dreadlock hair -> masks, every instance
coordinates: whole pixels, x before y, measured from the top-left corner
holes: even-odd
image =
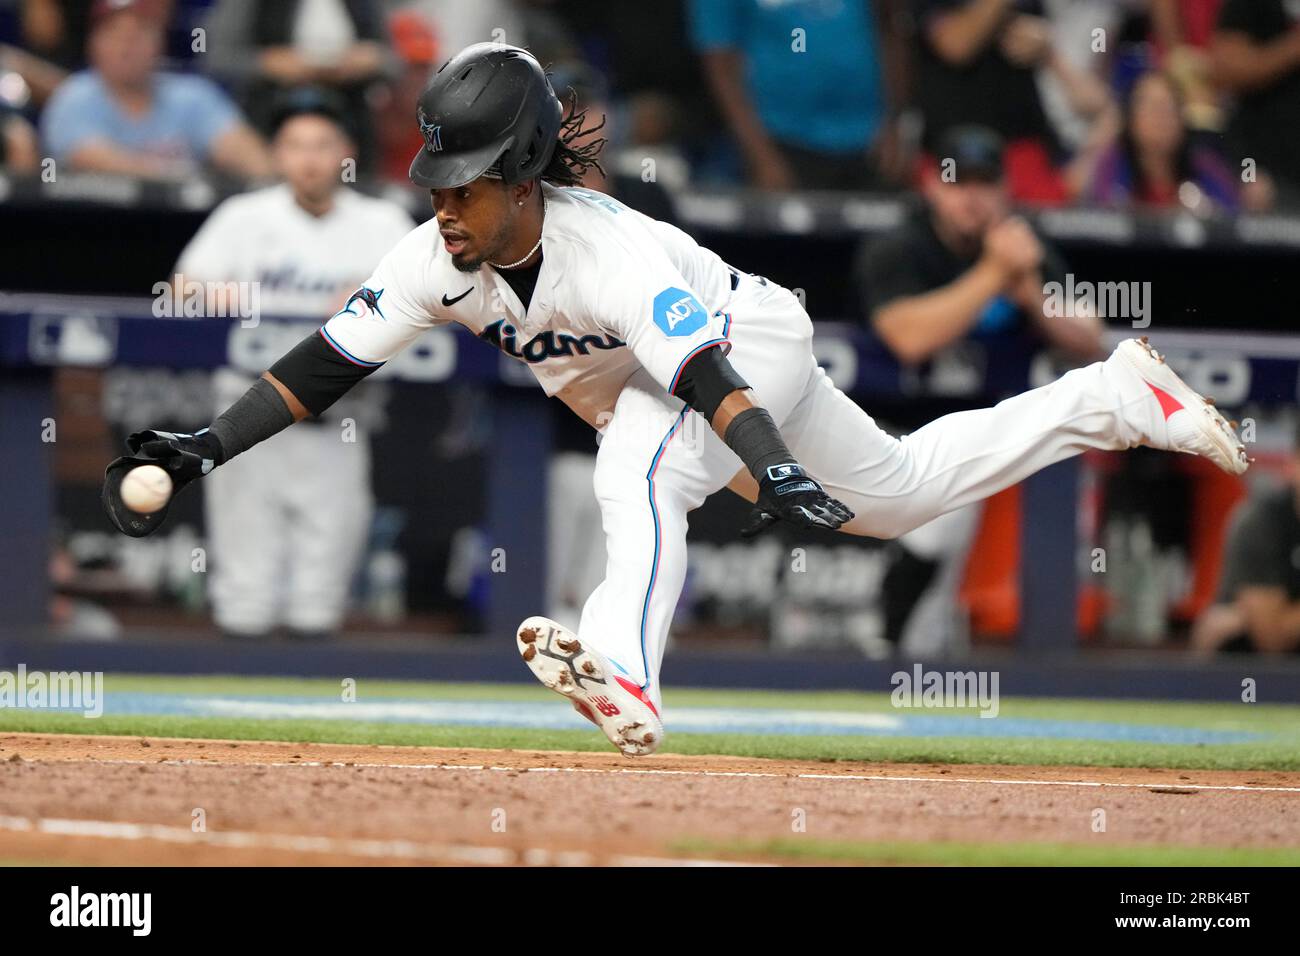
[[[589,136],[605,127],[606,119],[603,114],[600,123],[589,127],[584,126],[588,110],[584,108],[581,112],[576,109],[577,92],[570,88],[568,92],[567,116],[562,121],[555,149],[549,162],[539,176],[542,180],[557,186],[575,186],[580,184],[583,176],[593,167],[604,175],[604,169],[597,157],[608,140],[604,137],[591,139],[579,145],[572,145],[576,139]]]

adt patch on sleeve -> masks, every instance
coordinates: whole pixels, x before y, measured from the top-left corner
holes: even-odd
[[[707,314],[701,303],[690,293],[677,287],[669,287],[655,297],[652,308],[654,322],[668,337],[688,337],[699,331],[707,323]]]

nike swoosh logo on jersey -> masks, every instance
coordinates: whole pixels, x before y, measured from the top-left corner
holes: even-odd
[[[470,288],[458,296],[449,299],[445,293],[442,296],[442,303],[444,307],[450,307],[464,298],[471,292],[473,291],[474,287],[470,287]]]

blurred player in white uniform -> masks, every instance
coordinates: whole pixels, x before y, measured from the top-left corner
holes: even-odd
[[[372,516],[367,401],[381,398],[382,385],[358,390],[319,418],[276,438],[274,455],[243,457],[206,484],[205,513],[212,558],[210,595],[218,625],[230,637],[262,637],[282,625],[290,636],[318,637],[337,630],[346,609],[350,583],[364,548]],[[283,183],[228,199],[215,209],[180,256],[175,270],[182,282],[256,281],[261,316],[310,317],[337,311],[390,247],[411,229],[415,222],[397,204],[363,195],[343,185],[343,175],[355,151],[338,102],[329,93],[307,88],[286,95],[278,105],[272,152]],[[218,412],[239,398],[256,377],[226,366],[214,375],[214,394]],[[258,330],[231,326],[231,349],[251,344]],[[356,441],[344,441],[344,418],[356,421]]]
[[[812,356],[812,321],[791,291],[734,269],[679,230],[573,185],[596,158],[597,141],[577,145],[584,116],[564,113],[538,62],[521,48],[481,43],[459,53],[434,76],[417,105],[425,145],[412,164],[411,179],[429,189],[436,216],[400,241],[342,311],[282,358],[233,406],[197,435],[136,432],[106,474],[103,502],[120,529],[135,536],[151,533],[165,515],[133,516],[120,504],[120,477],[142,461],[164,465],[181,487],[300,419],[330,406],[349,386],[397,354],[430,327],[454,321],[530,367],[545,391],[603,430],[594,483],[607,543],[606,577],[587,600],[577,634],[543,617],[528,618],[516,632],[517,648],[537,679],[568,699],[626,755],[653,753],[663,740],[659,665],[685,575],[687,514],[728,484],[758,504],[742,534],[755,534],[776,522],[892,538],[1088,448],[1121,449],[1141,444],[1204,455],[1234,474],[1245,470],[1246,454],[1227,423],[1142,343],[1129,339],[1109,358],[991,408],[945,416],[900,440],[893,438],[833,385]],[[459,476],[447,474],[437,492],[455,502]],[[541,475],[547,463],[518,461]]]

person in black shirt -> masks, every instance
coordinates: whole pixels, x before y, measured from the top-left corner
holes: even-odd
[[[1047,282],[1065,282],[1065,266],[1059,256],[1036,236],[1025,220],[1009,213],[1001,160],[1002,141],[994,132],[977,127],[956,127],[940,142],[939,153],[952,160],[956,181],[946,182],[940,170],[929,168],[923,178],[924,209],[899,230],[863,246],[858,258],[857,277],[865,314],[874,332],[902,364],[925,362],[946,347],[970,336],[985,338],[1030,331],[1077,358],[1090,360],[1101,354],[1101,324],[1095,316],[1059,316],[1044,307]]]
[[[1044,306],[1045,282],[1065,282],[1065,265],[1056,253],[1038,239],[1023,219],[1009,215],[1002,171],[1002,141],[992,130],[970,126],[951,129],[939,143],[939,155],[952,160],[953,181],[945,182],[940,172],[931,168],[924,179],[925,207],[900,229],[863,247],[856,267],[864,314],[877,336],[903,365],[920,364],[968,337],[990,341],[1033,332],[1081,360],[1099,355],[1101,325],[1094,315],[1078,318],[1049,315]],[[945,515],[893,542],[883,590],[886,639],[910,653],[941,653],[965,643],[956,600],[966,555],[981,507],[977,504]],[[921,420],[894,424],[919,428]]]
[[[1300,428],[1297,429],[1290,480],[1280,488],[1274,488],[1249,498],[1234,518],[1226,547],[1219,602],[1206,612],[1193,631],[1193,645],[1198,652],[1233,651],[1272,653],[1300,653]]]
[[[1221,88],[1237,96],[1237,109],[1229,127],[1229,139],[1235,151],[1238,168],[1243,160],[1253,160],[1261,190],[1246,189],[1247,205],[1257,208],[1269,204],[1294,206],[1300,203],[1300,5],[1286,0],[1226,0],[1219,14],[1218,28],[1211,49],[1212,77]],[[1262,193],[1266,198],[1252,202],[1251,192]]]
[[[975,124],[995,130],[1011,147],[1009,176],[1013,192],[1018,200],[1058,204],[1066,199],[1065,184],[1058,171],[1063,152],[1042,106],[1035,71],[1049,61],[1052,49],[1048,27],[1038,0],[914,0],[919,38],[916,61],[916,102],[924,122],[922,147],[931,154],[949,131],[958,125]]]

